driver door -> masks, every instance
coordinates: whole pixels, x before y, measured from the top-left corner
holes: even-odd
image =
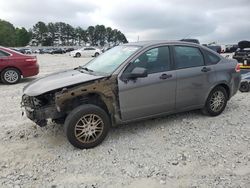
[[[172,69],[169,46],[161,46],[149,50],[140,55],[132,62],[128,65],[122,74],[127,74],[132,71],[135,67],[142,67],[147,69],[148,75],[145,77],[133,79],[125,80],[121,79],[122,75],[118,80],[119,98],[122,120],[124,121],[128,121],[136,119],[144,118],[160,114],[168,113],[175,110],[176,78],[176,71]]]

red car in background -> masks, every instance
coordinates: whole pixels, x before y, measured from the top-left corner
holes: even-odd
[[[28,77],[37,75],[39,72],[39,66],[37,62],[37,58],[35,56],[25,55],[15,51],[8,48],[2,47],[0,45],[0,71],[1,81],[6,84],[15,84],[19,82],[22,77]]]

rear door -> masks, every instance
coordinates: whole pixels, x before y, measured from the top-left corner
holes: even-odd
[[[173,46],[174,57],[177,77],[176,103],[177,110],[183,110],[203,106],[206,100],[207,93],[213,84],[216,80],[215,67],[212,65],[206,65],[204,56],[202,52],[198,47],[188,46],[181,46]]]
[[[176,72],[172,68],[171,64],[170,51],[168,46],[163,46],[159,47],[155,47],[145,52],[140,55],[125,68],[124,74],[131,72],[135,67],[141,67],[146,68],[148,72],[148,76],[143,78],[137,78],[136,80],[132,80],[124,81],[118,78],[119,95],[119,99],[122,118],[123,121],[127,121],[152,116],[158,114],[170,112],[174,110],[175,106],[176,77]]]
[[[89,56],[89,48],[87,47],[88,48],[84,48],[84,50],[82,52],[82,56],[87,57]]]
[[[93,56],[95,53],[95,49],[91,47],[88,47],[84,49],[84,56],[89,57]]]

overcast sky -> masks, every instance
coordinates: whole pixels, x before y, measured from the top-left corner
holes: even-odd
[[[120,30],[125,34],[129,41],[136,41],[139,35],[139,40],[146,40],[161,39],[172,40],[184,38],[198,38],[201,42],[206,43],[215,41],[219,43],[236,43],[240,40],[250,40],[250,0],[149,0],[71,0],[0,0],[0,18],[11,22],[16,26],[30,28],[38,21],[44,21],[44,23],[62,21],[70,24],[73,26],[80,26],[86,29],[90,25],[103,24]]]

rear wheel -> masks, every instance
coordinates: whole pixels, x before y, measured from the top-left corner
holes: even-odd
[[[222,113],[224,110],[226,106],[228,98],[228,95],[224,87],[219,86],[215,88],[210,92],[210,93],[207,99],[205,106],[202,110],[204,114],[207,114],[211,116],[216,116]]]
[[[248,82],[242,82],[239,89],[241,92],[249,92],[250,88],[250,86]]]
[[[3,70],[1,74],[1,79],[3,83],[8,84],[15,84],[19,82],[21,78],[21,74],[20,74],[19,70],[18,70],[14,68],[8,68],[4,70]]]
[[[100,55],[99,54],[97,51],[94,56],[96,57]]]
[[[81,149],[85,149],[92,148],[100,144],[105,138],[106,137],[110,127],[110,121],[109,117],[105,111],[99,107],[94,105],[89,104],[85,104],[85,105],[80,106],[73,110],[67,117],[64,124],[64,130],[68,139],[68,140],[73,146],[78,148]]]
[[[81,57],[81,54],[80,53],[76,53],[76,57]]]

